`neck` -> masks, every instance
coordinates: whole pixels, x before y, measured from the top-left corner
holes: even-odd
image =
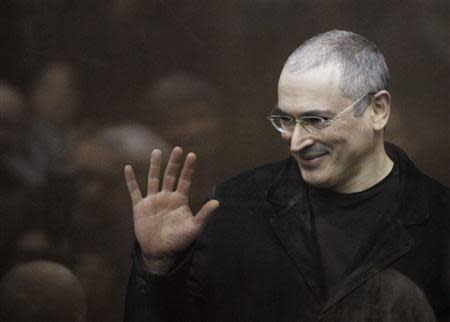
[[[382,180],[389,174],[393,167],[393,162],[386,153],[383,140],[381,141],[367,158],[361,163],[361,168],[358,175],[355,179],[350,181],[334,190],[335,192],[348,194],[363,191],[368,189],[375,185]]]

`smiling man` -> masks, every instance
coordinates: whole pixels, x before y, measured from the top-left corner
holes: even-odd
[[[341,64],[329,62],[322,66],[314,67],[306,71],[298,71],[295,65],[296,57],[301,55],[301,51],[293,54],[282,71],[279,83],[279,105],[269,118],[285,140],[289,141],[292,154],[299,166],[301,174],[305,182],[317,187],[327,188],[340,193],[351,193],[367,189],[379,181],[389,173],[392,168],[392,162],[384,151],[383,129],[388,120],[390,108],[390,94],[385,90],[388,84],[381,81],[375,89],[369,86],[355,98],[342,95],[341,84],[345,80],[341,80]],[[358,117],[350,111],[367,109],[370,104],[372,108]],[[387,69],[380,53],[379,60],[387,76]],[[358,66],[362,70],[365,66]],[[277,111],[282,112],[278,116]]]
[[[183,151],[178,147],[173,150],[161,181],[161,151],[154,150],[151,157],[147,193],[143,196],[130,166],[125,166],[125,175],[132,201],[137,244],[127,298],[125,321],[359,321],[447,321],[450,317],[450,195],[448,189],[420,172],[400,148],[384,142],[384,129],[389,119],[391,100],[388,90],[389,74],[384,58],[374,44],[358,34],[335,30],[315,36],[298,48],[288,59],[281,73],[278,88],[278,104],[267,117],[289,144],[292,158],[249,171],[218,186],[210,199],[194,217],[190,208],[188,197],[196,161],[196,154],[188,153],[183,163]]]

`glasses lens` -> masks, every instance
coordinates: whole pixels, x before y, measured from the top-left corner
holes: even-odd
[[[311,131],[319,130],[323,129],[328,126],[327,120],[321,117],[311,116],[306,116],[301,118],[304,127]]]
[[[295,127],[296,122],[295,121],[295,120],[287,116],[272,116],[269,118],[273,125],[278,131],[286,133],[291,132],[292,132]]]

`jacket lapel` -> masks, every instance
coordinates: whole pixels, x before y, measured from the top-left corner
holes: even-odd
[[[386,149],[392,160],[397,163],[400,169],[400,185],[397,197],[398,203],[398,207],[384,216],[384,220],[379,226],[376,232],[369,242],[358,253],[353,264],[347,272],[346,276],[341,283],[331,290],[330,295],[324,307],[323,311],[327,310],[349,293],[361,285],[376,274],[389,266],[411,250],[420,243],[420,239],[419,235],[412,236],[408,231],[408,227],[414,225],[419,225],[428,219],[429,213],[429,208],[427,194],[429,192],[422,176],[402,151],[393,145],[387,144]]]
[[[274,214],[270,219],[273,229],[280,240],[290,258],[295,264],[313,294],[319,303],[323,304],[324,294],[322,272],[318,247],[314,234],[310,213],[306,202],[300,175],[296,163],[290,158],[285,169],[274,181],[274,183],[267,192],[268,199],[274,209]]]
[[[388,267],[399,258],[411,250],[414,246],[414,241],[410,235],[400,222],[393,223],[385,223],[379,230],[372,239],[373,243],[369,243],[371,247],[364,247],[359,253],[351,271],[344,279],[331,290],[330,295],[324,307],[323,311],[327,310],[348,294],[379,272]]]

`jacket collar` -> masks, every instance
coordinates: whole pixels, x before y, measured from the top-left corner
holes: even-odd
[[[398,165],[400,174],[400,187],[397,200],[401,200],[400,206],[397,219],[405,226],[419,224],[423,223],[429,216],[430,212],[429,198],[431,191],[429,183],[424,175],[418,170],[414,164],[400,148],[387,142],[384,146],[389,157]]]
[[[294,158],[291,156],[285,162],[284,166],[274,178],[268,187],[266,191],[267,200],[274,205],[276,209],[280,209],[292,206],[302,198],[306,191],[306,185],[302,178],[297,164]]]
[[[398,193],[398,200],[402,201],[399,208],[397,220],[406,226],[423,223],[429,216],[429,210],[430,206],[428,197],[431,192],[428,182],[424,180],[424,175],[416,168],[414,164],[400,148],[390,143],[386,143],[385,148],[388,155],[399,167],[400,177],[400,185]],[[286,161],[284,166],[268,187],[266,191],[266,195],[267,199],[276,209],[289,208],[303,198],[309,186],[302,179],[297,163],[293,157],[289,157]]]

